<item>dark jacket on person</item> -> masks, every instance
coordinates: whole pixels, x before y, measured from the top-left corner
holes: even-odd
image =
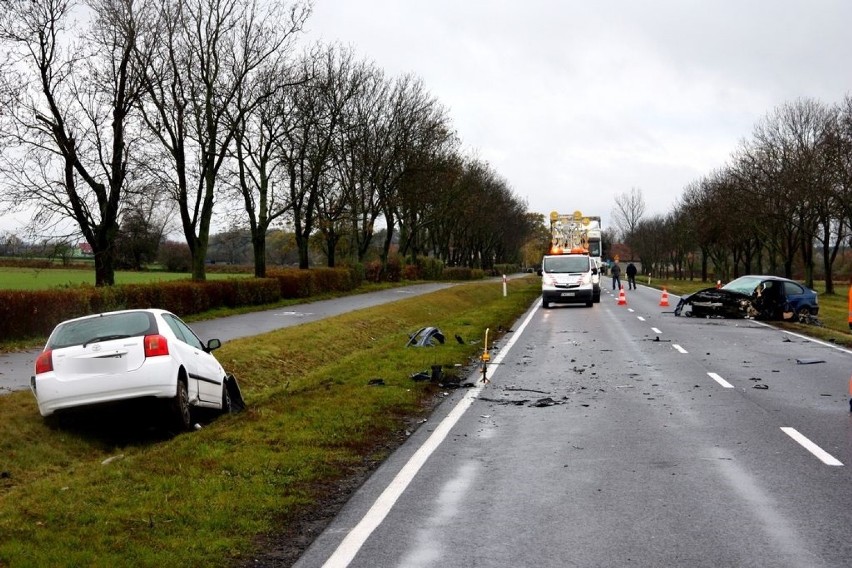
[[[626,274],[628,278],[632,278],[636,276],[637,272],[637,270],[634,264],[630,263],[626,268]]]

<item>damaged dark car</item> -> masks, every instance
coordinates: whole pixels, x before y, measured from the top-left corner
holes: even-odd
[[[676,316],[699,317],[748,318],[768,320],[782,320],[808,322],[818,315],[819,309],[817,292],[794,281],[781,277],[761,275],[749,275],[740,277],[719,288],[707,288],[681,298],[674,311]]]

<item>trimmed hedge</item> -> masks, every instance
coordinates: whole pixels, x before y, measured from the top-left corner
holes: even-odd
[[[482,279],[486,276],[484,270],[465,267],[444,267],[442,274],[442,280],[460,281],[477,280]]]
[[[269,278],[244,278],[199,282],[188,280],[161,283],[122,285],[107,287],[80,286],[34,291],[0,290],[0,340],[11,340],[47,336],[60,321],[91,314],[124,309],[147,308],[161,308],[182,316],[200,313],[217,308],[272,304],[283,298],[302,298],[327,292],[349,291],[358,288],[362,282],[362,270],[343,268],[336,269],[319,268],[308,270],[290,269],[271,272]]]

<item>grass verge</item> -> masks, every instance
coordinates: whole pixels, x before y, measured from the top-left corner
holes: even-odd
[[[217,354],[224,366],[238,377],[249,407],[246,412],[214,419],[198,431],[172,436],[149,426],[155,424],[146,413],[105,413],[59,427],[44,423],[29,392],[16,392],[0,398],[0,566],[221,566],[248,563],[263,535],[282,534],[311,518],[314,511],[356,475],[374,466],[405,439],[405,430],[430,412],[435,400],[436,385],[411,381],[410,374],[440,363],[451,374],[483,348],[470,342],[482,338],[485,329],[509,328],[541,292],[537,277],[509,281],[509,296],[503,297],[500,283],[464,284],[442,291],[226,344]],[[409,333],[427,324],[439,327],[449,338],[445,345],[429,348],[405,348]],[[466,340],[463,345],[452,339],[456,333]],[[370,385],[372,379],[382,379],[382,385]]]

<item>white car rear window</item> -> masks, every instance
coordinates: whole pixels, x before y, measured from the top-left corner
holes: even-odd
[[[56,328],[48,342],[48,348],[55,349],[105,340],[140,336],[157,333],[156,323],[152,315],[146,312],[127,312],[123,313],[101,316],[66,322]]]

